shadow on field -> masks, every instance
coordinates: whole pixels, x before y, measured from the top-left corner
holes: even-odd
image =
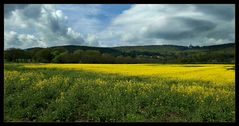
[[[229,70],[234,70],[235,72],[235,67],[230,67],[225,69]]]
[[[22,64],[12,63],[6,63],[8,64],[4,64],[4,70],[12,71],[21,70],[23,66]]]
[[[191,65],[177,64],[172,64],[171,68],[172,67],[180,67],[178,66],[183,67],[204,67],[206,66],[195,65]],[[170,65],[168,64],[145,64],[145,66],[153,66],[166,65]]]
[[[186,66],[181,66],[184,67],[203,67],[205,66],[194,65],[196,66],[192,65],[188,66],[190,65]]]
[[[235,66],[225,66],[223,67],[227,70],[235,70]]]

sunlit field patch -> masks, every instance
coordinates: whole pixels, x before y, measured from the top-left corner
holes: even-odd
[[[234,83],[235,81],[235,74],[234,70],[227,69],[234,67],[234,65],[216,64],[188,64],[184,65],[174,64],[167,65],[161,64],[36,64],[32,64],[30,65],[26,64],[25,67],[32,68],[65,68],[76,69],[89,70],[95,72],[114,73],[121,74],[125,76],[137,76],[141,75],[146,76],[156,76],[169,77],[173,79],[196,80],[202,80],[214,82],[215,84]]]
[[[234,65],[226,64],[4,64],[4,121],[37,121],[41,122],[52,121],[67,121],[86,122],[90,121],[97,122],[143,122],[147,121],[160,122],[235,122],[235,74]]]

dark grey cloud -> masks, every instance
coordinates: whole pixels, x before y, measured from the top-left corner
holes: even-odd
[[[21,16],[25,16],[25,18],[36,18],[40,16],[42,5],[38,4],[4,4],[4,17],[7,18],[10,16],[13,11],[17,10],[22,11]]]
[[[23,9],[29,5],[27,4],[4,4],[4,17],[9,17],[10,14],[11,16],[11,12],[17,9]]]
[[[24,11],[22,13],[25,17],[26,18],[30,18],[35,19],[39,18],[41,12],[42,6],[38,4],[33,4],[35,5],[25,6],[25,8],[21,10]]]
[[[203,32],[206,31],[211,30],[216,27],[216,24],[214,22],[205,20],[196,19],[188,17],[174,17],[170,19],[183,23],[181,24],[184,24],[185,27],[191,28],[191,31],[199,32]]]
[[[195,36],[195,34],[190,32],[191,31],[152,31],[154,32],[150,32],[146,35],[149,35],[146,37],[160,38],[170,40],[181,40],[186,38],[190,38]]]
[[[232,30],[234,29],[230,29],[220,30],[221,29],[217,30],[211,32],[206,35],[206,37],[218,39],[227,39],[233,42],[235,41],[235,31]]]
[[[216,18],[222,20],[233,20],[235,16],[235,5],[231,4],[225,4],[227,5],[223,4],[198,4],[200,5],[195,5],[196,11],[199,11]]]
[[[152,29],[146,33],[146,37],[160,38],[170,40],[180,40],[194,37],[200,35],[200,34],[213,29],[216,27],[216,24],[210,21],[203,20],[190,18],[188,17],[173,17],[167,19],[167,23],[165,26],[158,28],[156,27],[152,28],[154,27],[149,28]]]
[[[57,12],[53,12],[49,11],[46,8],[45,14],[46,12],[47,17],[46,15],[45,25],[47,25],[48,26],[50,31],[59,35],[66,35],[67,31],[67,27],[69,27],[64,23],[66,23],[66,19],[65,21],[64,17],[62,17],[59,15],[57,15]]]

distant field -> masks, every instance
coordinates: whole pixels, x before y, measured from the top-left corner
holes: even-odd
[[[235,122],[235,65],[225,64],[131,64],[16,64],[4,63],[4,121],[27,121],[50,122],[55,121],[94,122],[180,122]]]

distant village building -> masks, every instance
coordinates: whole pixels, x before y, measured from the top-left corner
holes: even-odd
[[[188,47],[188,48],[192,48],[193,46],[190,41]]]

